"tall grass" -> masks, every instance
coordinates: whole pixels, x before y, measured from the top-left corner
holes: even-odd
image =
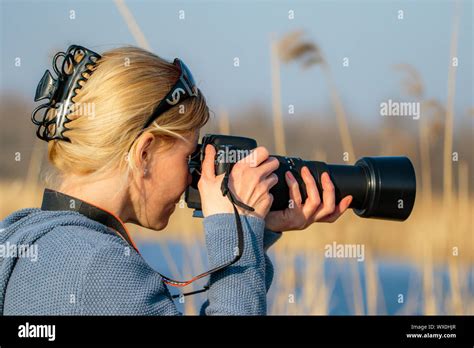
[[[229,135],[231,134],[230,125],[229,114],[227,110],[223,108],[219,112],[218,116],[219,128],[219,132],[220,134]]]
[[[286,63],[297,61],[301,61],[303,68],[308,68],[314,65],[320,65],[324,75],[330,92],[332,105],[335,111],[340,138],[342,142],[344,152],[348,153],[347,161],[354,161],[356,158],[351,135],[349,129],[346,113],[334,80],[330,67],[321,50],[316,43],[303,39],[303,31],[290,32],[277,42],[272,37],[271,46],[272,86],[273,95],[274,127],[274,136],[276,149],[285,150],[286,146],[283,128],[283,121],[281,113],[281,104],[280,69],[279,61],[281,60]]]
[[[444,179],[443,184],[444,201],[446,209],[447,208],[451,207],[453,194],[452,189],[452,163],[453,135],[454,113],[454,103],[456,83],[456,69],[453,64],[453,60],[457,54],[460,8],[459,3],[457,0],[454,4],[455,8],[453,22],[453,26],[449,56],[448,80],[447,87],[448,94],[447,98],[446,115],[446,122],[444,138],[444,150],[443,157],[444,161],[443,174]]]
[[[279,47],[273,35],[270,42],[271,72],[272,101],[273,117],[273,129],[275,149],[277,153],[284,156],[287,154],[286,149],[286,144],[283,120],[281,106],[281,87],[280,66]]]

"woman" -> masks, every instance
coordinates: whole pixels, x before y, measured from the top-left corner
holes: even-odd
[[[36,100],[50,98],[44,120],[39,121],[33,116],[33,121],[40,126],[37,135],[48,142],[48,158],[59,174],[60,183],[57,190],[46,190],[42,208],[24,209],[13,213],[0,223],[0,241],[3,245],[26,246],[38,251],[37,260],[19,255],[3,258],[0,267],[0,311],[5,315],[180,315],[165,284],[174,284],[149,267],[136,249],[123,224],[128,222],[158,231],[165,228],[177,202],[190,182],[188,159],[196,147],[200,129],[208,121],[209,113],[204,97],[194,84],[190,71],[177,58],[173,64],[140,48],[128,47],[111,50],[101,56],[80,46],[71,46],[66,54],[57,54],[65,60],[59,72],[56,56],[53,67],[60,76],[57,82],[46,73],[37,89]],[[208,299],[202,307],[202,315],[266,315],[266,294],[273,278],[273,267],[265,252],[280,236],[282,231],[303,229],[315,221],[333,222],[347,209],[351,200],[350,195],[335,206],[334,188],[326,173],[322,178],[324,192],[321,200],[313,178],[306,167],[301,173],[307,187],[308,199],[302,204],[298,184],[290,172],[285,176],[295,206],[279,212],[269,212],[273,199],[269,191],[278,178],[272,173],[279,165],[264,147],[259,147],[252,153],[256,166],[244,160],[239,161],[230,172],[229,189],[238,200],[254,208],[251,212],[238,207],[245,244],[244,251],[238,261],[211,274],[208,286]],[[231,259],[237,242],[233,203],[221,192],[222,175],[216,176],[214,169],[215,148],[209,144],[205,150],[199,189],[202,205],[207,251],[211,267],[218,267]]]

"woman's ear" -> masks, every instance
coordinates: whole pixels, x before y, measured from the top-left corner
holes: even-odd
[[[138,168],[142,168],[140,169],[145,170],[148,164],[151,159],[152,149],[155,144],[155,136],[148,132],[142,135],[139,139],[136,148],[135,156],[136,160],[135,162]]]

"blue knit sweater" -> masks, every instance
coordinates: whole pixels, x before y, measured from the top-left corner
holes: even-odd
[[[46,211],[36,208],[18,210],[0,222],[0,314],[7,315],[179,315],[162,277],[146,263],[144,259],[120,237],[106,226],[73,211]],[[208,299],[202,306],[201,315],[266,315],[266,294],[273,279],[273,268],[265,250],[279,238],[281,234],[264,229],[264,220],[254,217],[242,216],[245,244],[244,253],[239,261],[227,268],[210,276]],[[216,214],[203,219],[210,268],[231,260],[237,241],[234,214]]]

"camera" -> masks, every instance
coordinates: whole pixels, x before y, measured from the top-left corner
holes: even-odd
[[[352,195],[353,199],[349,207],[360,217],[404,221],[409,217],[413,208],[416,194],[416,178],[414,168],[409,158],[403,156],[387,157],[362,157],[353,165],[328,164],[320,161],[307,161],[300,158],[273,155],[279,162],[279,168],[274,172],[278,177],[278,182],[270,191],[274,198],[270,211],[283,210],[290,206],[289,189],[285,180],[285,173],[290,170],[299,184],[303,204],[307,197],[306,187],[300,173],[303,166],[307,166],[314,178],[320,195],[322,194],[321,176],[324,171],[328,173],[335,187],[336,205],[347,195]],[[188,164],[192,178],[192,182],[187,188],[185,194],[185,200],[189,208],[195,209],[195,216],[200,216],[201,204],[200,197],[197,185],[200,178],[201,166],[204,155],[204,150],[207,144],[213,145],[216,150],[216,156],[214,160],[216,175],[223,174],[228,166],[232,167],[235,163],[242,159],[252,161],[252,150],[257,147],[257,142],[253,139],[244,137],[213,134],[207,134],[202,139],[196,150],[191,156]]]

